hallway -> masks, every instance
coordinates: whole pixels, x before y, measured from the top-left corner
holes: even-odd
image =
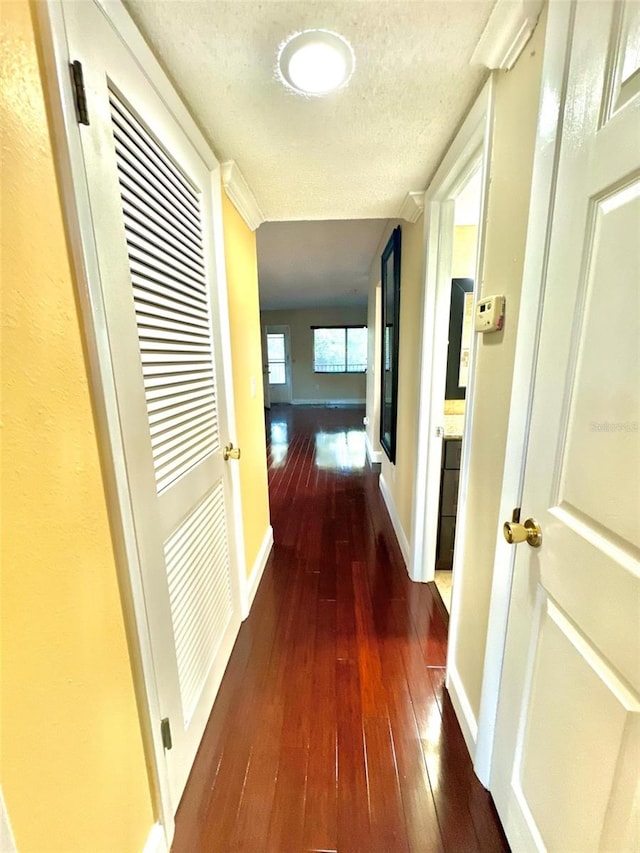
[[[275,546],[250,615],[241,629],[176,819],[174,853],[207,853],[215,851],[381,851],[454,851],[460,853],[509,850],[488,796],[476,778],[449,698],[444,688],[447,637],[446,614],[432,585],[410,583],[377,485],[377,475],[366,459],[361,408],[334,409],[274,406],[267,421],[269,488]]]

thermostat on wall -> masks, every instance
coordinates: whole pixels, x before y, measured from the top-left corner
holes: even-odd
[[[478,301],[476,310],[475,329],[478,332],[493,332],[503,329],[505,297],[500,295],[486,297]]]

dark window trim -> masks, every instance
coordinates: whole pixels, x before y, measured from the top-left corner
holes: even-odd
[[[367,328],[367,324],[362,323],[360,324],[341,324],[329,325],[325,324],[321,325],[314,325],[310,326],[310,330],[327,329],[362,329]]]

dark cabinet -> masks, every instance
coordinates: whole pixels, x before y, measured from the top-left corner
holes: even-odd
[[[462,443],[461,439],[445,439],[443,445],[442,468],[438,530],[436,569],[451,569],[453,564],[453,558],[460,465]]]

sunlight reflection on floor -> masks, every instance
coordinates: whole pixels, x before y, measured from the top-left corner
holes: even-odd
[[[321,432],[315,435],[316,450],[315,457],[315,466],[321,468],[344,470],[351,470],[364,468],[366,461],[365,433],[361,430],[351,430],[347,432],[327,433]]]
[[[288,425],[286,421],[273,421],[270,426],[271,436],[271,446],[272,466],[277,467],[281,466],[285,460],[287,455],[289,445],[288,440]]]

